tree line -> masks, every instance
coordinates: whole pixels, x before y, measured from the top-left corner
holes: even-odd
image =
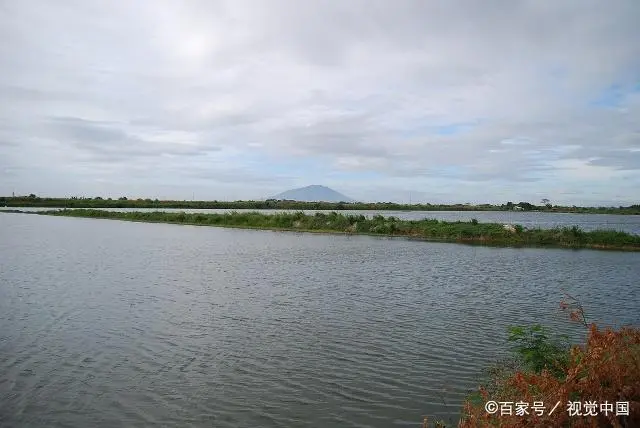
[[[412,211],[531,211],[589,213],[640,214],[640,204],[615,207],[585,207],[552,205],[548,199],[543,199],[538,205],[524,201],[515,203],[511,201],[501,204],[434,204],[428,203],[406,204],[387,202],[305,202],[289,200],[280,200],[270,199],[258,201],[216,201],[189,201],[165,200],[121,197],[114,199],[97,196],[93,197],[46,198],[31,194],[27,196],[0,196],[0,206],[13,207],[44,207],[67,208],[152,208],[163,209],[167,208],[182,209],[266,209],[289,210],[337,210]]]

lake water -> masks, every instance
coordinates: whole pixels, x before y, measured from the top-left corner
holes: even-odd
[[[448,221],[469,221],[474,218],[481,222],[489,223],[516,224],[531,228],[536,227],[547,229],[558,227],[570,227],[576,225],[587,231],[599,229],[612,229],[640,235],[640,215],[586,214],[532,212],[500,211],[392,211],[344,210],[339,212],[343,214],[364,215],[371,218],[375,215],[394,216],[401,219],[412,220],[418,220],[426,218],[431,218]],[[158,209],[122,208],[108,208],[103,210],[123,212],[146,211],[153,211],[199,213],[226,213],[234,211],[243,212],[260,212],[264,214],[272,214],[280,212],[296,212],[283,210],[239,210],[217,209]],[[44,211],[52,208],[0,208],[0,210],[17,209],[25,211]],[[330,213],[330,210],[302,210],[309,215],[318,212]]]
[[[640,324],[640,254],[579,250],[492,248],[357,236],[340,236],[123,222],[107,220],[2,214],[0,225],[0,426],[104,427],[160,425],[182,427],[364,427],[419,426],[423,415],[456,419],[465,394],[477,384],[483,368],[505,354],[506,326],[541,322],[580,340],[584,329],[565,320],[558,308],[563,289],[581,298],[591,319],[607,325]]]

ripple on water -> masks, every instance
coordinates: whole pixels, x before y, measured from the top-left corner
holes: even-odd
[[[416,425],[424,414],[446,419],[457,415],[465,395],[490,363],[504,355],[506,326],[544,321],[561,331],[580,338],[580,330],[567,323],[557,310],[563,288],[583,298],[593,318],[607,324],[640,323],[640,290],[631,286],[640,275],[639,255],[588,251],[524,250],[473,247],[368,238],[273,233],[14,215],[6,214],[0,223],[0,356],[0,424],[11,426],[146,426],[158,424],[180,426],[328,426],[379,427]]]

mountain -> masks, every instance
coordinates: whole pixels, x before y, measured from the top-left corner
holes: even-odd
[[[301,188],[299,188],[286,191],[272,197],[271,199],[282,200],[309,201],[307,202],[353,202],[354,200],[328,187],[319,185],[312,185]]]

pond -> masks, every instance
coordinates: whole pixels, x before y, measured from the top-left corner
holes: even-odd
[[[152,424],[204,427],[307,427],[326,426],[359,427],[419,426],[423,415],[456,421],[465,395],[477,386],[485,367],[506,354],[506,327],[540,322],[581,341],[585,328],[568,322],[558,307],[564,289],[580,298],[591,320],[614,326],[640,323],[640,254],[583,250],[490,248],[359,236],[335,236],[11,214],[0,215],[0,426],[147,426]]]

